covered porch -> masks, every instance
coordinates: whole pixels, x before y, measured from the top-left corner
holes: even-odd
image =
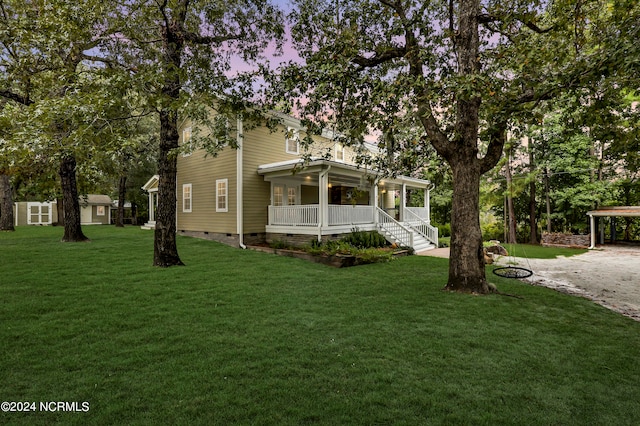
[[[316,235],[320,241],[323,236],[332,236],[351,232],[354,228],[387,232],[384,228],[395,228],[395,235],[402,234],[403,238],[391,237],[404,245],[415,246],[415,240],[422,238],[410,230],[412,223],[430,244],[437,244],[437,230],[430,225],[429,192],[432,186],[429,181],[400,176],[395,178],[383,178],[374,171],[330,160],[314,160],[305,164],[299,160],[260,165],[257,172],[270,182],[271,200],[268,211],[267,233]],[[410,208],[408,200],[409,190],[422,190],[423,194],[416,206]]]

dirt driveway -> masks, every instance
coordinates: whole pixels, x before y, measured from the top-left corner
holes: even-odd
[[[534,285],[549,287],[568,294],[584,297],[640,322],[640,247],[610,246],[605,246],[577,256],[561,257],[554,259],[534,259],[503,257],[496,259],[496,264],[506,265],[513,262],[534,272],[533,276],[524,280]],[[426,251],[418,254],[427,256],[448,257],[449,248]]]
[[[554,259],[531,259],[503,257],[497,260],[497,264],[505,265],[509,262],[514,261],[520,266],[530,269],[534,272],[533,276],[524,280],[532,284],[552,288],[565,293],[585,297],[608,308],[634,319],[640,322],[640,247],[606,246],[577,256],[561,257]]]

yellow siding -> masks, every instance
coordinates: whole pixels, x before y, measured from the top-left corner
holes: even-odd
[[[263,176],[258,175],[257,170],[259,165],[295,159],[300,157],[286,152],[284,127],[280,127],[277,131],[272,132],[263,125],[254,129],[244,132],[243,166],[244,184],[244,233],[265,232],[265,228],[268,218],[268,206],[270,202],[270,183],[264,181]]]
[[[177,193],[177,210],[178,230],[237,234],[237,206],[236,202],[237,188],[237,172],[236,168],[237,150],[226,147],[217,157],[207,156],[201,149],[188,156],[179,155],[178,160]],[[285,143],[285,126],[279,126],[276,131],[271,131],[265,125],[246,130],[243,134],[243,212],[244,220],[243,229],[244,233],[264,233],[268,218],[268,207],[271,200],[270,183],[257,173],[259,165],[291,160],[300,158],[301,155],[287,153]],[[222,213],[216,211],[216,179],[228,179],[228,212]],[[328,150],[332,153],[331,160],[335,154],[334,143],[322,137],[313,137],[318,142],[309,150],[313,155],[324,156]],[[183,184],[192,184],[192,212],[183,212]],[[345,162],[350,162],[354,157],[352,148],[345,148]],[[181,138],[185,127],[191,126],[190,120],[185,120],[181,125],[179,132]],[[311,193],[306,187],[303,196],[307,202]],[[230,131],[232,135],[236,133],[235,129]],[[317,188],[313,197],[317,198]]]
[[[177,226],[178,230],[236,234],[236,192],[237,188],[236,175],[236,150],[231,148],[224,148],[216,157],[206,156],[204,150],[199,150],[188,156],[179,155],[178,160],[177,187]],[[217,179],[228,179],[228,185],[228,212],[216,212],[216,183]],[[192,212],[183,212],[183,184],[192,184]],[[180,135],[182,138],[182,128],[190,123],[185,122],[180,131]]]

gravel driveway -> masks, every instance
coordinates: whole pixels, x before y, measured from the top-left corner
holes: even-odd
[[[581,255],[566,257],[561,256],[555,259],[532,259],[505,257],[498,258],[496,263],[502,265],[515,261],[520,266],[530,269],[534,272],[533,276],[524,280],[532,284],[552,288],[570,294],[585,297],[608,308],[634,319],[640,322],[640,247],[607,246],[603,248],[595,249]]]

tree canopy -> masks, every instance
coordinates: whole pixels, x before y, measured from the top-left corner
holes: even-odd
[[[291,63],[282,70],[284,78],[280,89],[284,98],[292,97],[298,100],[295,106],[310,123],[335,126],[354,143],[361,143],[365,133],[379,134],[381,148],[397,153],[404,145],[390,143],[385,135],[397,133],[401,126],[416,126],[452,169],[453,187],[451,255],[448,289],[483,293],[490,290],[485,278],[481,234],[478,221],[480,176],[493,168],[502,154],[507,132],[516,120],[530,120],[540,103],[599,84],[627,84],[637,67],[638,4],[630,1],[526,1],[522,2],[465,0],[456,1],[382,0],[297,0],[292,14],[294,43],[305,64]]]

